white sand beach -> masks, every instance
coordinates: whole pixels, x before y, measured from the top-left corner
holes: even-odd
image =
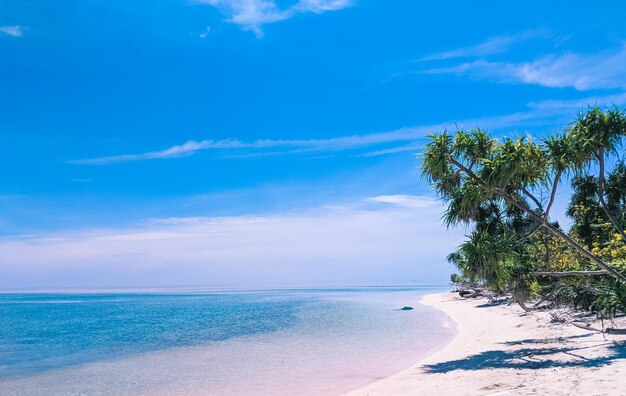
[[[485,306],[487,299],[465,300],[452,293],[428,294],[422,299],[422,303],[445,311],[456,324],[457,336],[444,348],[419,362],[412,367],[385,379],[348,393],[349,396],[402,395],[516,395],[626,395],[626,335],[609,335],[578,328],[570,324],[551,324],[548,312],[525,312],[518,306]]]

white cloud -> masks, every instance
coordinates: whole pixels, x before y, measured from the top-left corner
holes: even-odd
[[[441,203],[432,197],[426,196],[398,195],[382,195],[380,196],[365,198],[366,202],[387,204],[402,207],[419,209],[439,206]]]
[[[453,123],[449,122],[444,125],[462,128],[473,128],[480,127],[486,129],[499,129],[506,128],[514,132],[514,127],[522,124],[528,127],[535,126],[545,126],[549,125],[554,128],[565,125],[573,116],[577,112],[585,109],[590,105],[610,106],[626,104],[626,92],[613,95],[599,96],[591,96],[579,99],[567,100],[548,100],[528,103],[528,111],[496,116],[457,121]],[[371,151],[361,155],[370,157],[408,152],[418,153],[423,148],[423,144],[410,143],[394,147]]]
[[[515,44],[532,39],[539,38],[546,38],[549,36],[541,30],[532,30],[514,35],[506,36],[496,36],[476,45],[433,54],[419,59],[419,61],[426,61],[441,60],[465,57],[482,57],[492,55],[505,53]]]
[[[529,62],[492,62],[482,59],[449,67],[428,69],[422,72],[433,74],[448,74],[467,75],[471,77],[482,79],[489,79],[506,83],[523,83],[555,88],[563,88],[570,87],[580,91],[603,89],[626,88],[626,45],[616,50],[592,54],[572,53],[545,56]]]
[[[283,11],[279,10],[277,6],[273,0],[200,0],[200,2],[209,5],[218,7],[224,10],[230,17],[228,21],[242,26],[244,29],[253,31],[258,37],[262,36],[261,25],[280,21],[288,18],[292,16],[291,12]]]
[[[554,111],[576,111],[587,108],[587,106],[597,104],[601,106],[623,105],[626,104],[626,92],[613,95],[591,96],[579,99],[567,100],[546,100],[528,103],[529,107],[539,111],[549,112]]]
[[[252,285],[277,286],[282,285],[341,284],[446,283],[450,268],[445,262],[445,257],[462,239],[462,232],[448,232],[442,228],[439,218],[442,207],[425,197],[397,196],[373,197],[373,201],[390,205],[344,208],[325,207],[305,212],[249,216],[174,218],[152,220],[131,229],[90,230],[58,233],[36,237],[4,238],[0,240],[0,288],[49,287],[83,287],[181,285]]]
[[[210,140],[196,141],[189,141],[184,144],[173,146],[164,150],[135,154],[126,154],[95,158],[74,160],[68,161],[75,164],[102,165],[123,162],[184,157],[203,150],[252,149],[273,149],[280,148],[289,150],[269,153],[269,155],[292,154],[319,151],[333,151],[348,150],[399,141],[412,140],[421,137],[432,129],[421,127],[403,128],[394,131],[356,136],[349,136],[326,139],[281,140],[263,139],[248,143],[238,140],[228,140],[214,141]],[[268,155],[267,151],[264,153],[247,153],[230,157]]]
[[[9,25],[5,26],[0,26],[0,33],[14,37],[20,37],[23,35],[25,28],[19,25],[7,26]]]
[[[204,31],[199,34],[199,36],[201,39],[205,39],[210,33],[212,29],[211,26],[207,26]]]
[[[322,13],[328,11],[338,10],[346,8],[352,6],[353,2],[352,0],[301,0],[293,7],[296,9],[303,12],[308,11],[316,13]]]
[[[417,153],[423,149],[423,144],[410,143],[405,145],[397,146],[385,149],[382,149],[369,152],[359,155],[365,157],[373,157],[387,155],[402,153],[410,151]]]
[[[243,29],[252,31],[260,38],[263,34],[261,27],[264,25],[273,23],[288,19],[299,13],[310,12],[320,14],[329,11],[334,11],[352,6],[352,0],[301,0],[290,7],[282,9],[278,6],[274,0],[198,0],[199,3],[205,4],[219,8],[225,12],[229,17],[228,21],[242,27]]]
[[[170,147],[164,150],[150,152],[139,154],[124,154],[97,158],[74,160],[68,162],[78,164],[102,165],[123,162],[137,161],[154,159],[177,158],[191,155],[201,150],[214,149],[236,148],[247,147],[244,143],[234,140],[213,141],[209,140],[197,141],[190,140],[183,144]]]
[[[594,96],[566,101],[549,101],[532,102],[528,104],[528,111],[502,115],[444,122],[439,124],[409,127],[385,132],[323,139],[305,139],[285,140],[265,139],[249,142],[234,139],[217,141],[209,140],[191,141],[162,150],[136,154],[126,154],[84,159],[72,160],[68,163],[90,165],[106,165],[116,163],[158,159],[177,158],[192,155],[200,151],[211,150],[220,150],[222,158],[251,158],[265,156],[289,155],[319,152],[334,152],[363,149],[372,149],[359,155],[368,157],[401,153],[409,151],[418,151],[421,147],[420,140],[430,133],[448,128],[472,128],[479,127],[492,129],[503,128],[513,128],[520,125],[531,126],[554,125],[569,120],[575,111],[584,110],[586,106],[591,104],[608,105],[617,105],[626,104],[626,92],[613,95]]]
[[[514,66],[515,76],[524,83],[541,85],[549,87],[572,87],[581,91],[594,89],[611,88],[626,88],[626,46],[616,51],[609,51],[592,55],[578,54],[567,54],[560,56],[548,56],[532,62]]]

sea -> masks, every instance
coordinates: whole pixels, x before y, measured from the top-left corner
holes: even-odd
[[[286,289],[171,289],[66,291],[41,293],[0,293],[0,395],[7,395],[316,395],[339,394],[386,377],[409,367],[421,358],[446,344],[454,334],[454,325],[443,312],[418,304],[423,294],[446,291],[441,287],[360,287],[356,288]]]

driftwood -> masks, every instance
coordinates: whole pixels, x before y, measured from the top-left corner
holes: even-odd
[[[565,323],[566,321],[566,319],[560,315],[556,313],[550,313],[550,318],[551,318],[550,322],[553,323]]]
[[[478,285],[460,284],[454,284],[454,289],[452,292],[457,294],[461,297],[468,299],[472,298],[485,297],[489,299],[489,304],[506,302],[508,306],[517,303],[523,310],[527,312],[535,310],[552,310],[556,305],[555,301],[551,301],[552,294],[547,295],[536,301],[531,307],[525,306],[525,299],[516,298],[515,293],[511,296],[507,296],[484,288]],[[601,329],[593,327],[591,322],[587,322],[583,324],[574,322],[568,320],[559,313],[550,312],[550,321],[553,323],[568,323],[579,328],[603,334],[626,335],[626,329],[612,328],[610,327],[604,328],[604,324]],[[544,271],[531,273],[537,276],[554,276],[556,277],[589,275],[594,276],[607,275],[606,271],[601,270],[597,271],[575,271],[553,272]],[[570,314],[580,319],[580,312],[577,316],[574,312],[570,312]],[[590,290],[589,291],[596,292],[596,290]],[[588,312],[585,316],[590,316]],[[498,297],[505,297],[504,299]]]
[[[592,327],[591,328],[591,323],[588,323],[585,325],[578,324],[574,322],[571,322],[571,324],[579,328],[586,330],[594,331],[596,332],[603,333],[605,332],[601,329],[599,329]]]
[[[578,323],[571,322],[571,324],[582,329],[603,333],[617,335],[626,335],[626,329],[621,329],[608,327],[603,330],[604,329],[600,329],[592,327],[591,328],[591,323],[587,323],[586,325],[576,324]]]
[[[483,290],[481,289],[475,288],[477,289],[465,289],[461,290],[458,292],[459,296],[466,298],[475,298],[479,297],[484,296]]]

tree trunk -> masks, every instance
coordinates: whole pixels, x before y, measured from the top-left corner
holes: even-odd
[[[523,301],[519,300],[517,302],[524,311],[527,312],[531,311],[532,309],[527,307]]]

